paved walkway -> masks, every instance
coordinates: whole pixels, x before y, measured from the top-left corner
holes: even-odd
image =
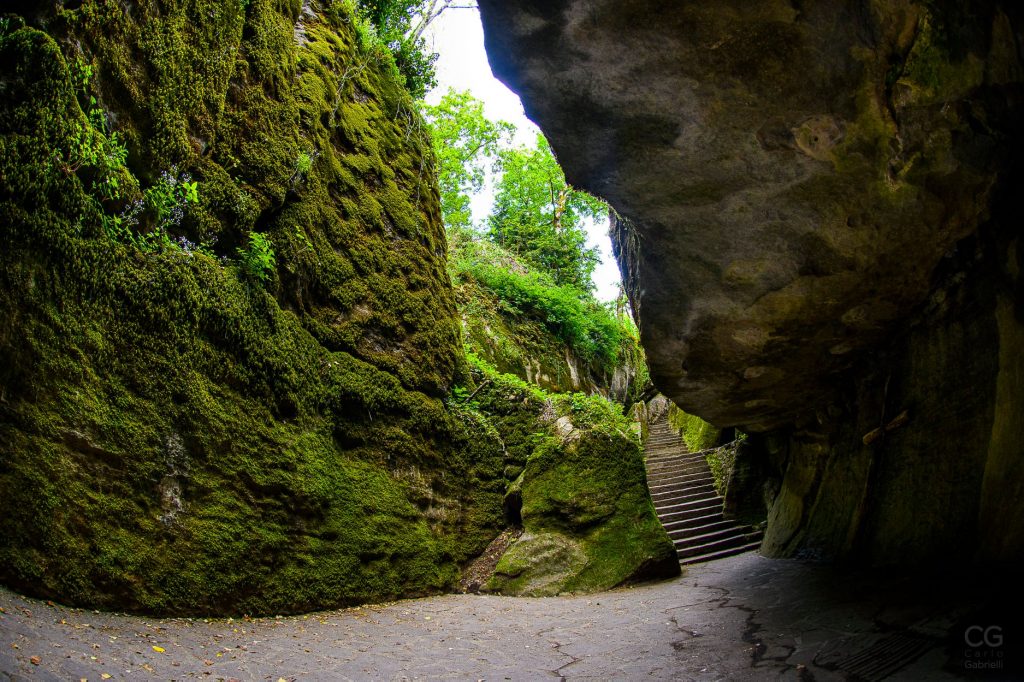
[[[452,595],[296,617],[243,620],[152,619],[107,614],[48,605],[0,589],[0,680],[232,680],[397,680],[420,679],[487,680],[780,679],[825,680],[850,678],[924,680],[949,679],[964,663],[950,661],[946,636],[974,611],[983,595],[966,593],[937,600],[928,581],[881,581],[869,575],[844,576],[822,567],[747,554],[693,567],[681,579],[595,595],[536,599]]]

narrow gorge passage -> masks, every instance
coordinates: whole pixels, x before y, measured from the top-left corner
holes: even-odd
[[[1011,597],[977,575],[954,581],[920,576],[907,580],[875,573],[847,573],[791,560],[769,560],[750,553],[690,567],[685,578],[593,595],[534,599],[467,595],[453,595],[293,617],[247,620],[147,619],[53,606],[0,590],[0,679],[170,679],[275,680],[444,679],[528,680],[557,679],[761,680],[773,678],[813,680],[869,679],[939,680],[955,678],[951,670],[963,670],[965,653],[993,654],[1010,666],[1010,647],[966,649],[964,629],[985,623],[990,627],[1003,615],[983,608],[984,604]],[[1006,641],[1011,641],[1010,621],[1004,621]]]

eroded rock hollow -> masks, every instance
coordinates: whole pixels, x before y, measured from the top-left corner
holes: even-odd
[[[571,182],[607,199],[619,213],[612,225],[618,260],[642,333],[655,384],[678,405],[720,426],[742,426],[764,445],[757,461],[769,522],[764,552],[917,564],[946,556],[1009,561],[1024,554],[1024,465],[1019,437],[1024,431],[1024,316],[1020,294],[1019,125],[1022,99],[1021,10],[1007,2],[833,0],[690,3],[659,2],[480,0],[488,51],[494,72],[522,96],[527,113],[545,130]]]

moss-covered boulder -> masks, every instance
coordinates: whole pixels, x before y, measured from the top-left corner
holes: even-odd
[[[267,613],[305,610],[448,589],[462,561],[480,551],[501,526],[503,455],[493,430],[441,400],[465,370],[427,139],[385,53],[360,38],[340,3],[323,12],[295,0],[163,0],[124,4],[110,0],[85,1],[0,20],[0,377],[0,581],[33,594],[82,605],[163,613]]]
[[[616,407],[600,397],[580,394],[550,395],[509,375],[490,374],[488,388],[480,393],[479,409],[492,412],[492,419],[503,439],[510,465],[506,468],[509,483],[505,509],[510,521],[523,524],[524,534],[505,552],[485,590],[513,595],[542,596],[572,591],[586,592],[607,589],[626,583],[678,575],[680,570],[674,546],[656,516],[648,490],[641,447],[629,422]]]

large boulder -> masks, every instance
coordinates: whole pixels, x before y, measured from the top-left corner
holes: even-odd
[[[656,386],[682,408],[720,426],[739,425],[754,433],[781,429],[785,446],[772,458],[784,483],[770,520],[765,549],[780,554],[864,555],[876,560],[927,560],[966,546],[991,559],[1024,553],[1022,523],[998,518],[989,499],[1015,499],[1022,482],[1021,447],[1010,435],[1024,412],[1020,294],[1018,131],[1022,103],[1021,12],[1013,3],[820,0],[693,3],[568,0],[553,2],[480,0],[488,51],[494,72],[522,96],[527,114],[544,129],[571,182],[608,199],[616,210],[612,236]]]

